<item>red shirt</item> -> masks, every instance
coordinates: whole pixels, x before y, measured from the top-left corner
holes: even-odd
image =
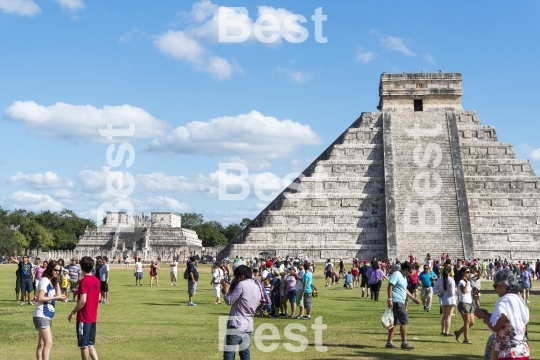
[[[358,267],[357,269],[356,267],[351,270],[351,275],[352,273],[353,277],[357,277],[359,273]]]
[[[409,275],[410,283],[414,285],[418,284],[418,277],[419,273],[415,270]]]
[[[100,281],[94,276],[90,274],[86,274],[82,279],[79,284],[78,293],[78,300],[82,294],[86,294],[86,302],[83,308],[77,312],[77,321],[87,323],[93,323],[97,322],[97,311],[99,302],[100,290]]]

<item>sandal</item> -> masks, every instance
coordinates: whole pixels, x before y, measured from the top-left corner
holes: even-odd
[[[292,319],[296,319],[296,317],[293,313],[292,315],[290,315],[291,320]]]

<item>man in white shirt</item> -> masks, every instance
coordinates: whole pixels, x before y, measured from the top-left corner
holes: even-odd
[[[104,255],[103,260],[104,264],[102,266],[99,271],[101,286],[101,299],[102,297],[101,303],[106,304],[108,304],[108,297],[109,291],[108,287],[109,277],[109,272],[110,268],[108,262],[108,258]]]
[[[218,263],[214,263],[213,267],[212,278],[211,284],[213,288],[214,297],[216,298],[214,304],[217,305],[221,304],[221,299],[220,301],[221,293],[221,285],[220,283],[223,278],[224,274]]]
[[[141,258],[139,257],[140,258],[136,258],[136,260],[134,268],[134,275],[136,279],[136,285],[142,286],[142,282],[143,272],[143,266]]]
[[[300,265],[296,274],[294,275],[296,279],[296,288],[295,286],[296,294],[296,306],[299,308],[300,312],[297,318],[303,318],[304,314],[304,305],[303,298],[304,290],[303,292],[304,286],[303,277],[305,273],[303,265]]]
[[[177,269],[178,263],[175,257],[173,257],[172,261],[170,264],[170,272],[171,282],[171,286],[176,286],[177,284]]]

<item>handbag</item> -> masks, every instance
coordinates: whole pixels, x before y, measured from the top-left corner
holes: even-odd
[[[383,314],[382,318],[381,319],[382,326],[387,329],[391,329],[394,325],[394,318],[392,309],[387,308]]]

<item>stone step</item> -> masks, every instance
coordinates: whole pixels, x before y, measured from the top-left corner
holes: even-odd
[[[333,216],[337,217],[344,216],[367,217],[380,216],[384,216],[384,210],[379,212],[365,211],[360,211],[355,208],[350,208],[350,210],[336,209],[327,210],[319,209],[315,210],[307,208],[304,208],[296,210],[271,210],[268,212],[268,216]]]

